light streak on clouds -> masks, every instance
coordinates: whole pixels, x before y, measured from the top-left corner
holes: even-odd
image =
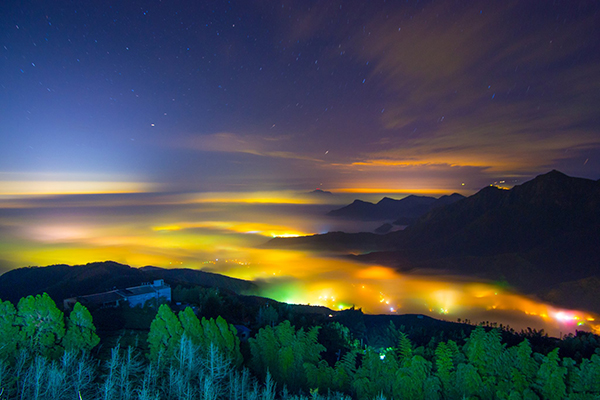
[[[156,190],[157,185],[153,183],[124,180],[123,179],[115,180],[115,176],[100,174],[56,173],[26,173],[0,172],[0,196],[29,196],[52,195],[85,194],[144,193]]]
[[[150,191],[154,185],[141,182],[112,182],[108,181],[104,182],[94,181],[21,181],[17,182],[13,181],[0,181],[0,196],[46,195],[85,194],[131,193],[138,193]]]

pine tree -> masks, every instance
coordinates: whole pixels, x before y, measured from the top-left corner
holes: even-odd
[[[399,362],[401,363],[405,360],[411,360],[413,352],[412,344],[405,333],[401,331],[399,331],[398,349],[397,354]]]
[[[202,321],[198,319],[191,308],[187,307],[185,310],[179,313],[179,320],[183,330],[183,334],[198,348],[200,356],[207,356],[211,344],[215,346],[220,352],[230,360],[233,366],[237,367],[241,366],[243,359],[240,352],[240,342],[238,337],[236,328],[219,316],[216,320],[203,318]]]
[[[206,345],[202,327],[200,321],[190,307],[186,307],[183,311],[180,311],[178,315],[184,334],[190,339],[193,344],[198,346],[205,347]]]
[[[452,356],[452,352],[448,345],[444,342],[440,342],[437,347],[435,351],[435,355],[436,375],[440,380],[442,384],[445,391],[448,392],[450,391],[453,375],[454,366]]]
[[[381,393],[388,398],[393,398],[394,390],[398,369],[398,363],[392,351],[382,356],[380,352],[368,347],[362,359],[362,364],[356,371],[354,380],[352,382],[352,387],[354,391],[359,399],[371,399]]]
[[[232,365],[239,367],[243,360],[239,348],[240,344],[239,339],[237,336],[237,331],[233,325],[227,323],[220,315],[216,320],[212,319],[208,320],[203,318],[201,322],[204,339],[204,343],[209,346],[212,344],[224,355],[231,360]]]
[[[502,365],[501,360],[506,347],[501,344],[501,335],[498,329],[492,329],[486,333],[483,327],[478,326],[471,334],[465,346],[465,352],[471,365],[476,368],[482,381],[482,386],[479,391],[481,395],[487,398],[493,397],[498,385],[498,379],[501,374]]]
[[[417,355],[405,360],[402,362],[402,366],[396,373],[396,383],[393,389],[392,398],[422,400],[425,398],[425,386],[432,383],[429,379],[431,375],[432,363]]]
[[[468,398],[472,396],[479,395],[483,384],[482,380],[476,368],[470,364],[458,364],[456,372],[456,390],[462,397]],[[491,398],[484,396],[478,396],[481,398]]]
[[[168,305],[164,304],[159,307],[157,315],[151,324],[148,340],[150,348],[150,360],[157,361],[161,353],[166,359],[170,360],[179,346],[179,342],[183,333],[183,329],[179,320]]]
[[[304,366],[306,372],[308,388],[312,389],[317,389],[323,392],[329,392],[333,390],[336,390],[334,377],[336,373],[334,369],[324,360],[320,360],[318,364],[305,363]]]
[[[98,344],[100,340],[96,333],[96,329],[93,323],[93,319],[88,309],[79,303],[76,303],[68,318],[66,334],[62,342],[66,351],[79,352],[88,352]]]
[[[62,355],[63,349],[60,345],[61,341],[65,334],[64,314],[57,308],[53,300],[45,293],[41,295],[24,297],[20,300],[17,307],[17,313],[15,322],[20,328],[23,338],[20,342],[24,348],[28,350],[30,354],[41,355],[48,358],[57,359]]]
[[[562,399],[566,397],[566,386],[564,382],[564,378],[566,374],[566,368],[559,365],[558,347],[556,348],[545,357],[544,358],[537,375],[537,383],[539,388],[545,399],[554,400]]]
[[[573,390],[576,392],[580,392],[594,394],[597,396],[600,395],[600,356],[597,354],[593,354],[590,360],[584,359],[581,363],[575,379],[575,382]]]
[[[351,383],[354,378],[356,371],[356,366],[357,350],[351,350],[342,357],[340,361],[335,364],[335,373],[333,377],[333,383],[334,390],[349,392],[351,387]]]
[[[8,301],[0,302],[0,360],[11,360],[15,358],[18,343],[21,341],[21,332],[19,328],[16,324],[16,310],[12,303]]]
[[[316,366],[320,360],[320,353],[326,349],[317,342],[318,327],[311,328],[307,333],[302,328],[297,331],[287,320],[274,327],[267,326],[259,330],[255,338],[249,340],[252,357],[251,366],[258,375],[264,377],[268,370],[279,385],[286,385],[294,391],[306,386],[307,382],[305,363]]]

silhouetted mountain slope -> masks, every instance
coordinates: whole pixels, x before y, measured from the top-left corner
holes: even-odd
[[[384,234],[389,232],[393,229],[393,225],[389,223],[385,223],[383,224],[374,230],[374,232],[380,234]]]
[[[382,263],[404,269],[438,269],[457,274],[481,276],[488,279],[501,280],[529,293],[541,293],[561,283],[580,280],[600,273],[600,181],[569,177],[557,171],[552,171],[509,190],[489,186],[469,197],[451,204],[432,209],[415,223],[404,230],[381,235],[370,234],[346,235],[342,233],[318,235],[308,240],[300,238],[283,239],[273,244],[286,248],[286,241],[297,247],[327,249],[330,245],[340,252],[346,242],[348,251],[368,253],[355,258],[368,262]],[[600,304],[586,304],[588,309],[600,312]]]
[[[30,267],[11,270],[0,276],[0,299],[17,303],[20,298],[45,292],[49,294],[58,304],[62,304],[62,300],[69,297],[97,293],[110,290],[115,287],[122,288],[134,286],[157,279],[163,279],[172,286],[180,284],[195,284],[210,287],[216,287],[229,290],[237,293],[254,288],[254,283],[221,275],[190,269],[166,269],[155,267],[133,268],[129,266],[110,261],[73,266],[63,265],[57,265],[42,267]]]
[[[386,249],[382,245],[382,238],[386,237],[390,234],[384,235],[379,235],[371,233],[348,233],[335,231],[324,234],[316,234],[316,235],[287,238],[277,237],[269,241],[261,247],[266,248],[305,249],[310,249],[345,253],[377,251]]]
[[[561,246],[555,239],[559,238],[574,245],[572,237],[582,240],[581,236],[598,235],[600,219],[600,183],[591,180],[569,177],[557,171],[552,171],[509,190],[504,190],[493,187],[486,187],[473,196],[453,204],[433,210],[412,226],[406,229],[405,242],[403,246],[435,247],[438,252],[458,254],[486,255],[508,252],[522,252],[552,242],[556,245]]]
[[[399,220],[401,225],[406,221],[412,221],[434,208],[442,205],[449,204],[465,197],[455,192],[452,196],[443,196],[438,199],[432,197],[411,195],[399,200],[397,200],[385,197],[376,204],[359,200],[339,209],[333,210],[326,214],[330,216],[367,220]]]
[[[223,275],[198,270],[182,268],[176,269],[168,269],[150,266],[140,268],[154,279],[164,279],[168,282],[175,282],[227,289],[238,294],[256,288],[252,282],[240,279],[228,277]]]

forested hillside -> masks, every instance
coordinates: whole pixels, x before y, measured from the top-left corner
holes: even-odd
[[[101,349],[90,312],[78,304],[66,319],[47,294],[22,298],[16,308],[9,302],[0,303],[0,398],[13,399],[305,399],[597,399],[600,395],[600,343],[595,335],[567,336],[557,348],[536,352],[527,338],[510,344],[502,338],[508,333],[495,328],[474,327],[467,338],[458,336],[454,340],[435,335],[425,344],[413,343],[409,328],[390,325],[389,332],[396,338],[392,345],[385,347],[368,346],[355,338],[361,324],[359,310],[351,310],[344,318],[324,324],[297,328],[287,320],[276,324],[277,318],[262,318],[263,325],[249,340],[241,342],[236,328],[219,316],[215,319],[199,318],[190,307],[175,313],[166,303],[159,306],[144,341],[129,346],[119,343],[108,349]],[[575,357],[561,357],[561,351],[570,347]],[[530,332],[529,338],[536,341],[536,332]]]

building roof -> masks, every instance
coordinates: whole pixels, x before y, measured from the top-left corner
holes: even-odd
[[[145,286],[140,286],[128,288],[123,291],[127,295],[140,295],[152,293],[156,293],[156,288],[152,286],[148,285],[143,285]]]
[[[159,290],[166,289],[170,289],[169,285],[165,284],[163,280],[155,280],[153,284],[143,284],[139,286],[131,287],[123,290],[117,289],[106,292],[80,296],[71,299],[67,299],[64,301],[71,300],[76,301],[78,300],[90,304],[101,305],[109,303],[117,303],[122,300],[127,301],[130,297],[151,294],[159,293]]]
[[[160,280],[154,282],[154,284],[143,284],[139,286],[131,287],[124,289],[125,294],[130,295],[140,295],[159,292],[159,290],[169,288],[169,286],[164,284],[164,281]]]
[[[81,300],[96,304],[101,304],[115,302],[126,299],[126,295],[119,290],[114,290],[107,292],[94,294],[83,296],[79,296],[78,299]]]

